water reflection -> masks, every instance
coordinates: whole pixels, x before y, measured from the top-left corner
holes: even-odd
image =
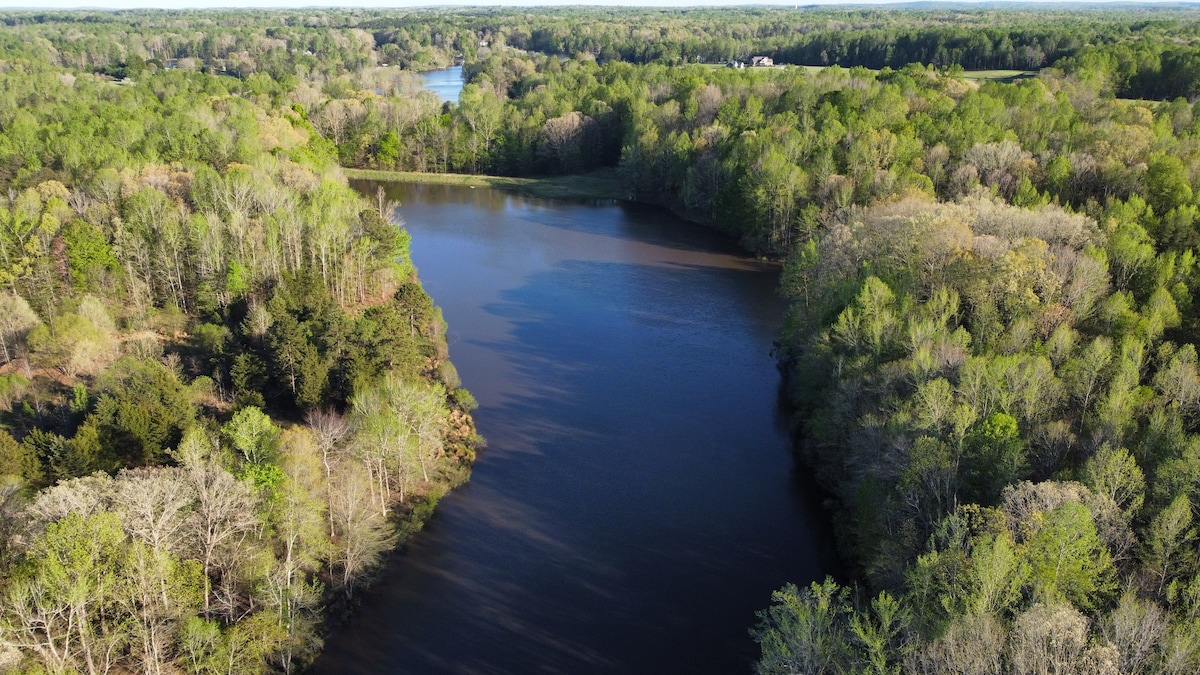
[[[469,485],[444,500],[431,524],[393,564],[343,631],[332,637],[317,672],[612,673],[671,672],[746,672],[755,651],[746,631],[773,590],[787,581],[805,583],[821,574],[819,528],[797,485],[777,407],[778,375],[768,352],[783,309],[773,292],[777,269],[741,255],[722,237],[677,222],[659,211],[532,200],[489,190],[442,186],[392,186],[413,239],[413,254],[426,287],[445,312],[458,372],[481,404],[476,421],[488,441]]]
[[[442,102],[458,102],[459,96],[464,85],[463,78],[462,65],[420,73],[425,84],[423,88],[434,92]]]

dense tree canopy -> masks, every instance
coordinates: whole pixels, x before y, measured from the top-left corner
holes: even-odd
[[[159,14],[124,29],[111,15],[90,31],[81,15],[7,15],[0,61],[0,223],[0,521],[0,634],[9,664],[37,672],[254,672],[299,670],[317,654],[326,604],[338,611],[367,580],[413,517],[466,477],[475,439],[457,378],[450,384],[439,318],[409,262],[407,233],[387,220],[390,214],[348,188],[336,165],[336,153],[304,115],[275,98],[296,84],[300,58],[279,57],[287,73],[238,72],[234,78],[205,71],[263,25],[229,26],[181,47],[170,34],[149,38]],[[383,449],[372,447],[377,418],[351,404],[387,385],[404,394],[384,399],[389,413],[403,420],[401,442]],[[376,456],[404,483],[377,480]],[[180,65],[194,50],[204,66]],[[73,33],[58,20],[84,28]]]
[[[735,235],[750,249],[785,261],[782,290],[792,306],[778,348],[794,402],[802,455],[828,490],[853,592],[831,581],[781,589],[753,631],[763,648],[760,672],[966,672],[1193,673],[1200,667],[1195,517],[1200,499],[1200,373],[1196,353],[1200,172],[1199,16],[1193,8],[930,8],[905,10],[827,8],[161,12],[6,12],[0,15],[0,453],[2,523],[0,637],[31,666],[54,671],[177,668],[193,672],[295,670],[314,656],[322,604],[346,600],[396,540],[395,515],[461,481],[473,433],[464,414],[472,402],[446,363],[439,315],[415,279],[405,232],[388,224],[389,205],[353,193],[337,166],[528,176],[606,170],[630,198],[659,204]],[[414,72],[459,62],[469,82],[456,103],[420,91]],[[786,68],[724,68],[758,54]]]

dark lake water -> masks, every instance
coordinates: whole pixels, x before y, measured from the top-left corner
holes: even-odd
[[[440,100],[444,102],[449,101],[457,103],[464,84],[462,76],[462,65],[453,67],[420,73],[424,81],[424,89],[430,90],[437,94]]]
[[[423,284],[445,313],[451,355],[465,385],[481,403],[475,419],[489,446],[481,451],[470,483],[445,498],[427,527],[391,563],[346,624],[330,638],[315,671],[321,673],[745,673],[758,652],[747,631],[773,590],[790,581],[805,585],[831,568],[825,527],[809,485],[793,464],[770,346],[784,309],[774,293],[779,268],[747,257],[724,238],[650,207],[536,201],[481,187],[390,185],[387,189],[412,235],[412,250]],[[376,184],[358,181],[356,187],[373,197]]]

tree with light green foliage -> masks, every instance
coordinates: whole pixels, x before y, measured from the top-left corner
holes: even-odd
[[[256,407],[246,407],[239,410],[228,423],[223,426],[222,430],[246,463],[255,464],[273,461],[277,453],[277,443],[281,431],[266,414]]]
[[[1035,597],[1048,601],[1061,596],[1083,611],[1093,610],[1106,604],[1116,589],[1115,574],[1110,553],[1098,534],[1092,517],[1085,505],[1067,502],[1041,515],[1038,522],[1032,524],[1034,531],[1027,543],[1028,549],[1026,556],[1030,569],[1030,581]]]
[[[110,670],[131,636],[125,613],[119,608],[125,543],[119,519],[115,514],[105,513],[85,518],[73,515],[47,526],[45,532],[34,540],[6,589],[4,603],[0,609],[6,638],[35,657],[42,666],[53,672],[87,671],[98,672]]]
[[[1190,545],[1197,535],[1191,525],[1193,517],[1191,503],[1186,494],[1181,494],[1153,518],[1146,536],[1143,555],[1148,568],[1152,572],[1160,595],[1164,590],[1168,580],[1195,567],[1194,563],[1189,558]]]
[[[771,606],[759,612],[759,621],[752,631],[763,652],[756,666],[756,672],[765,675],[797,673],[811,673],[815,675],[834,675],[848,671],[851,656],[848,652],[849,642],[845,617],[850,613],[849,591],[827,577],[822,583],[814,582],[808,588],[801,590],[791,584],[773,593]]]

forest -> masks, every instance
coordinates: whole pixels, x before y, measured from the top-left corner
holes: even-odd
[[[9,44],[0,63],[4,199],[0,201],[0,450],[2,533],[0,621],[5,667],[31,672],[241,673],[300,670],[320,649],[325,617],[342,615],[399,539],[416,530],[445,490],[464,481],[478,440],[468,415],[474,403],[447,359],[441,316],[421,287],[409,258],[407,233],[389,222],[394,204],[362,198],[345,184],[332,147],[297,110],[274,104],[240,79],[180,69],[138,72],[128,80],[48,58],[44,44],[5,30]]]
[[[389,226],[392,204],[351,192],[338,167],[523,176],[615,175],[626,198],[660,205],[737,237],[749,251],[785,261],[781,291],[791,306],[777,350],[793,404],[798,457],[825,487],[845,569],[840,578],[781,588],[751,630],[762,648],[759,673],[1193,673],[1200,669],[1200,368],[1196,347],[1200,189],[1200,12],[1188,7],[1091,9],[929,5],[909,9],[827,8],[161,12],[2,12],[0,27],[0,464],[3,468],[0,633],[9,665],[37,672],[251,672],[301,669],[319,650],[323,617],[343,611],[389,550],[466,471],[478,441],[469,419],[473,401],[447,359],[441,317],[416,280],[404,230]],[[414,72],[459,62],[468,81],[457,103],[421,91]],[[769,55],[783,68],[724,68],[726,60]]]

